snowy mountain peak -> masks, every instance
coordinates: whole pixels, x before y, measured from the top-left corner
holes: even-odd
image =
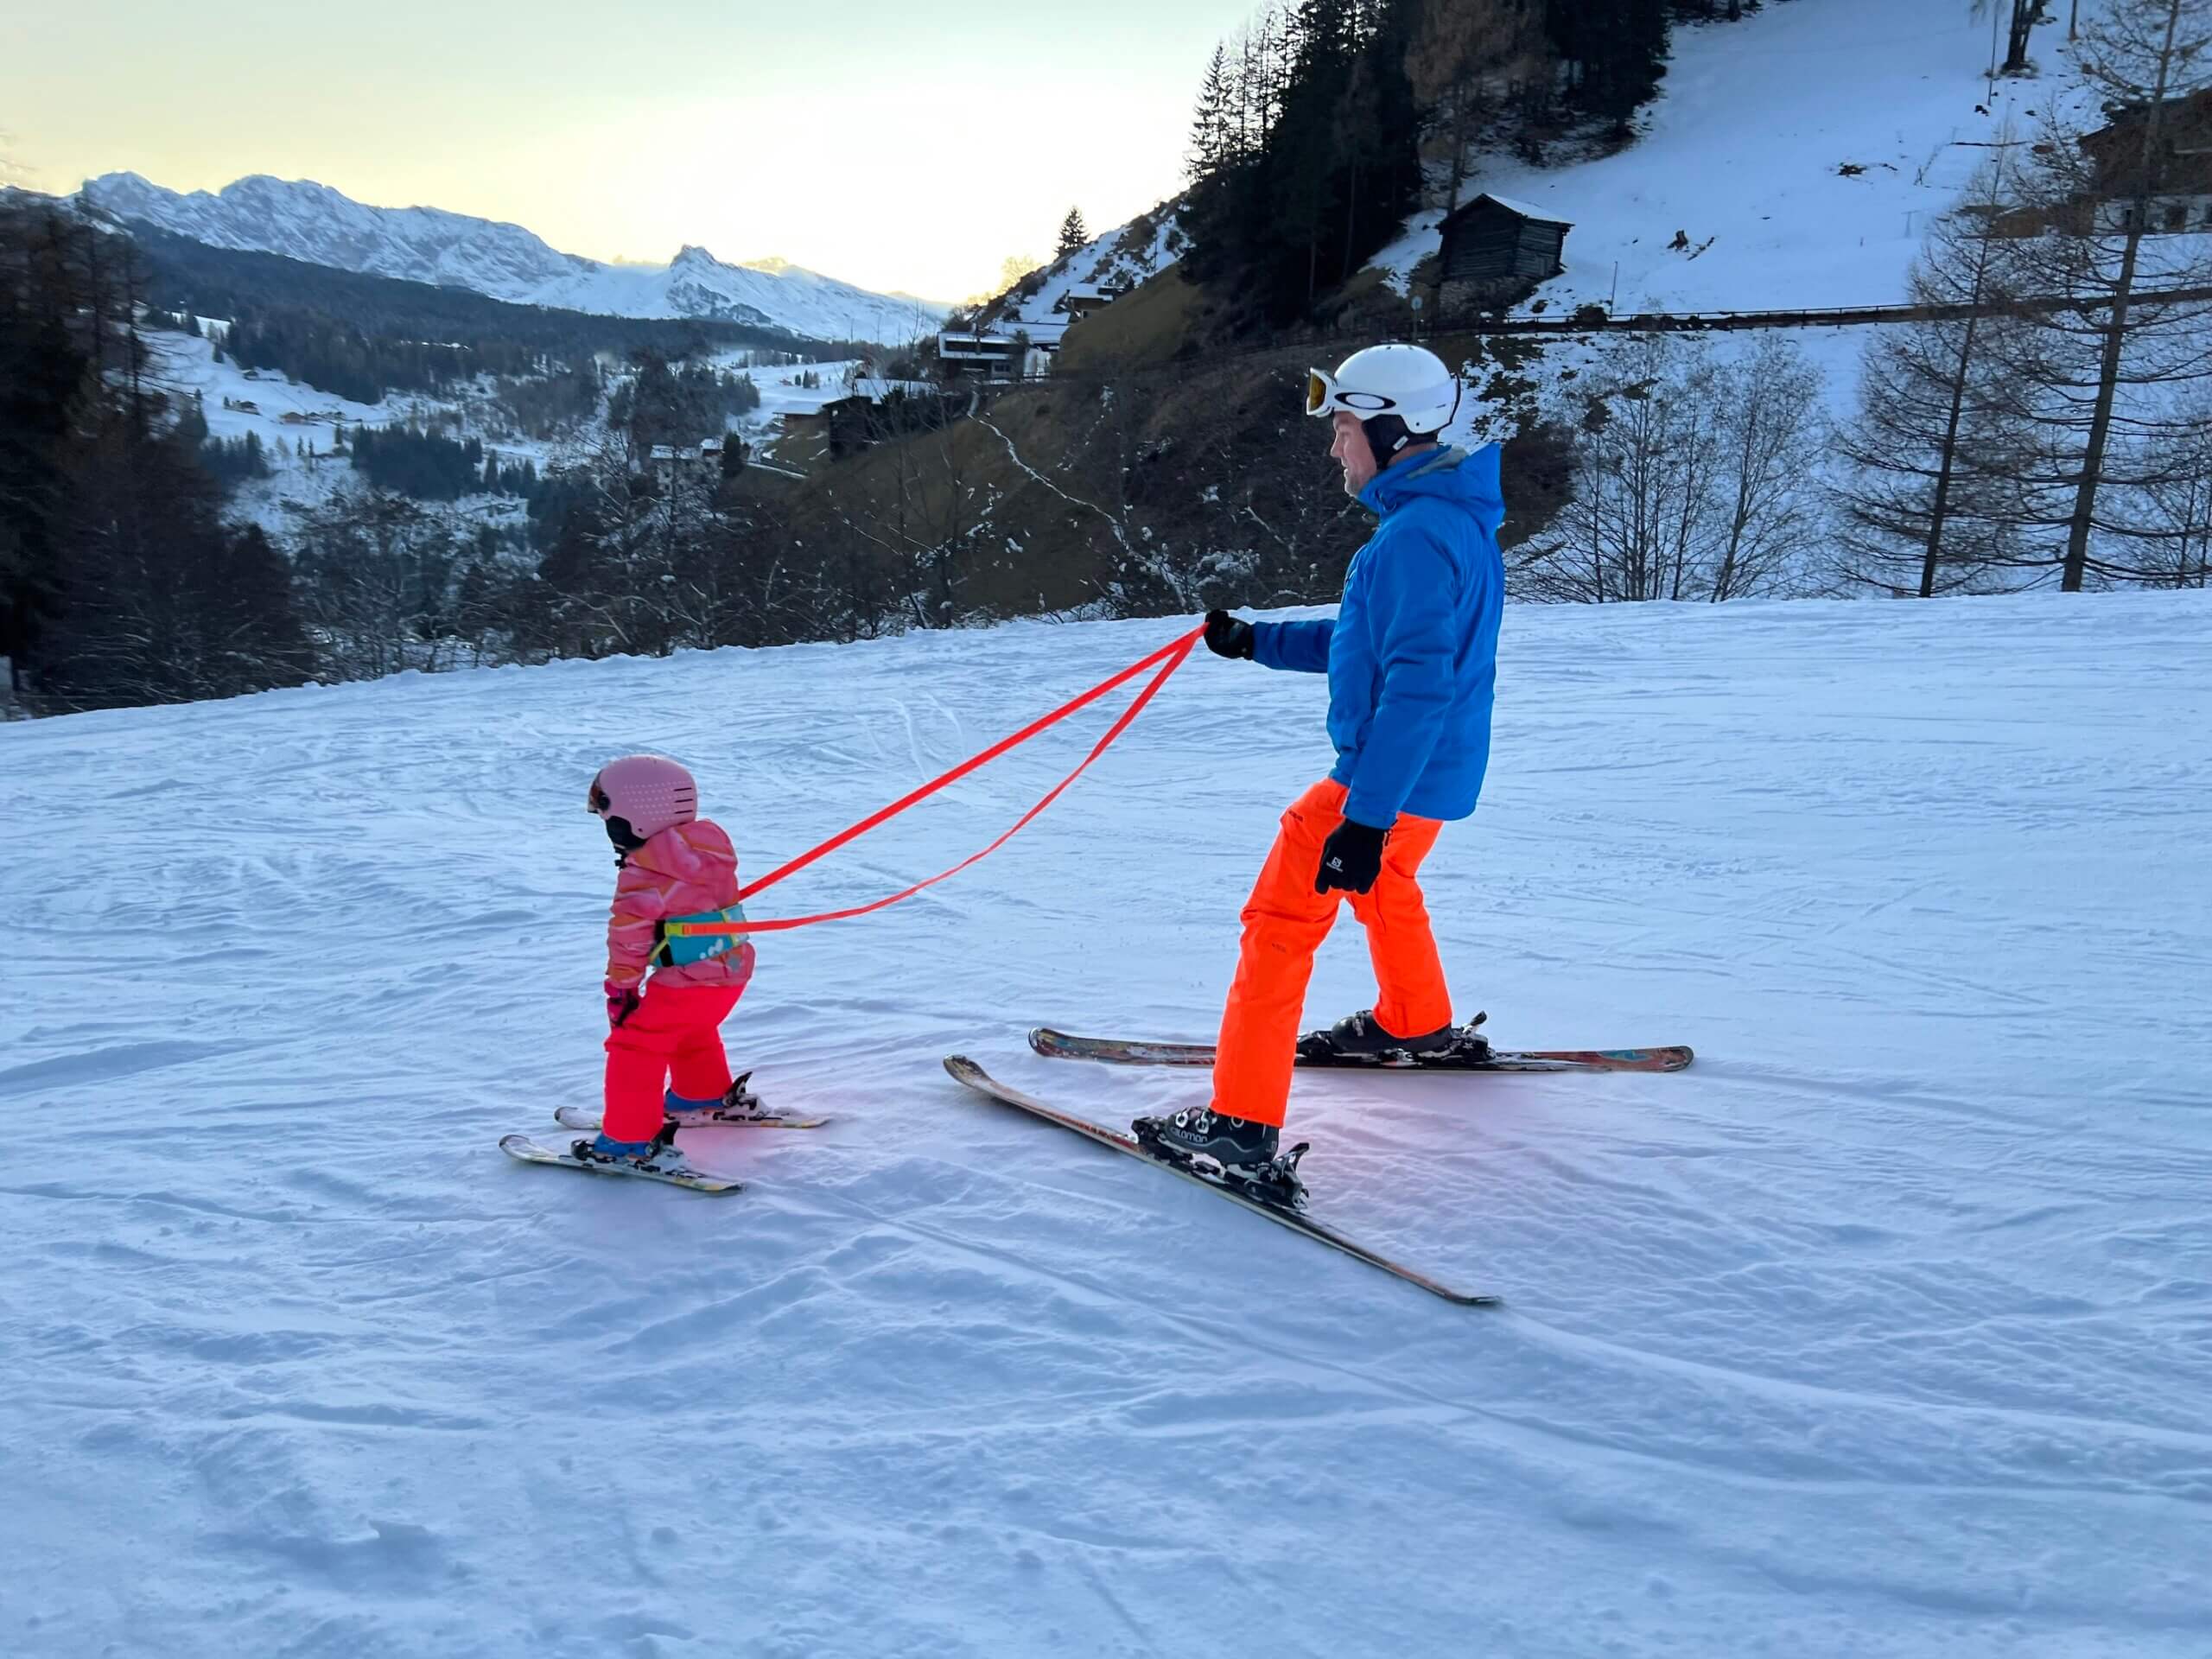
[[[389,208],[365,205],[321,182],[257,175],[240,178],[217,192],[173,192],[132,173],[118,171],[86,182],[85,193],[101,210],[217,247],[276,254],[304,262],[404,280],[466,288],[504,301],[621,316],[709,318],[779,329],[810,340],[907,340],[932,329],[948,308],[907,296],[880,295],[777,260],[748,265],[725,264],[702,246],[686,244],[667,267],[616,265],[559,251],[523,226],[422,207]]]

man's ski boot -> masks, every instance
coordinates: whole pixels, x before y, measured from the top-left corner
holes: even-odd
[[[1449,1025],[1418,1036],[1398,1036],[1387,1031],[1377,1023],[1371,1010],[1363,1010],[1341,1019],[1325,1031],[1312,1032],[1299,1040],[1300,1057],[1311,1060],[1366,1061],[1379,1065],[1407,1065],[1451,1056],[1478,1058],[1488,1054],[1488,1042],[1476,1033],[1487,1016],[1481,1013],[1465,1027]]]
[[[738,1077],[723,1096],[713,1100],[696,1100],[679,1096],[671,1089],[664,1095],[664,1123],[672,1128],[734,1124],[741,1125],[777,1121],[775,1114],[767,1110],[760,1096],[748,1089],[750,1071]]]
[[[1280,1151],[1280,1131],[1276,1127],[1194,1107],[1165,1116],[1134,1119],[1131,1128],[1141,1143],[1205,1178],[1267,1202],[1298,1209],[1305,1204],[1306,1191],[1295,1171],[1308,1146],[1299,1142],[1287,1155]]]

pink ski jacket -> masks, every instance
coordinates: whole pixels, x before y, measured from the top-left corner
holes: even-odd
[[[618,987],[636,987],[651,969],[655,982],[672,987],[744,987],[753,973],[756,954],[752,940],[741,935],[727,954],[686,964],[669,964],[664,952],[656,958],[658,922],[736,906],[738,899],[737,858],[727,833],[710,821],[701,819],[663,830],[628,854],[620,871],[609,918],[607,979]]]

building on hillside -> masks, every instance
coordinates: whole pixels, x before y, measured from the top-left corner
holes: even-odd
[[[1572,223],[1511,200],[1484,192],[1448,215],[1440,225],[1439,304],[1440,309],[1503,302],[1564,271],[1563,247]]]
[[[1048,371],[1052,355],[1058,350],[1062,329],[1027,321],[999,325],[989,330],[972,332],[948,331],[938,335],[938,358],[941,364],[955,373],[980,375],[991,379],[1033,378]]]
[[[779,417],[779,430],[774,451],[779,459],[792,464],[802,464],[821,457],[826,448],[828,421],[823,409],[810,410],[791,409],[785,410]]]
[[[710,481],[719,477],[724,446],[723,439],[709,439],[697,445],[653,445],[647,454],[647,470],[665,492],[677,483],[702,477]]]
[[[2167,102],[2162,109],[2157,155],[2145,158],[2145,142],[2152,106],[2148,104],[2118,111],[2109,125],[2081,139],[2082,148],[2092,165],[2095,194],[2103,206],[2098,213],[2099,227],[2108,232],[2130,229],[2139,194],[2149,194],[2145,232],[2154,234],[2212,232],[2212,89]]]
[[[1116,296],[1103,284],[1079,283],[1072,286],[1058,298],[1052,308],[1055,315],[1065,315],[1072,323],[1110,303]]]
[[[775,452],[781,460],[797,466],[842,458],[891,437],[944,426],[965,401],[967,393],[955,394],[931,381],[892,378],[869,372],[863,365],[847,375],[841,387],[827,391],[818,405],[788,407],[781,412]]]
[[[966,397],[928,383],[870,381],[862,382],[845,397],[824,404],[821,411],[829,457],[838,460],[887,441],[940,429],[950,423],[965,404]]]
[[[939,334],[938,351],[939,361],[953,372],[1006,375],[1017,362],[1020,353],[1020,343],[1010,336],[976,333],[949,331]]]
[[[2078,140],[2088,168],[2086,188],[2056,206],[2038,201],[2007,207],[1987,216],[1995,235],[2017,238],[2035,238],[2055,229],[2078,235],[2124,233],[2133,226],[2139,198],[2145,199],[2145,232],[2152,235],[2212,232],[2212,90],[2170,101],[2163,107],[2158,154],[2146,158],[2145,142],[2150,105],[2115,111],[2108,125]],[[2050,144],[2039,142],[2034,148],[2040,156],[2051,154]]]

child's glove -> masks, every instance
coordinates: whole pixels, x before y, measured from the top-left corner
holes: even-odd
[[[604,982],[603,988],[610,1028],[619,1028],[641,1002],[640,993],[633,987],[620,987],[610,979]]]

